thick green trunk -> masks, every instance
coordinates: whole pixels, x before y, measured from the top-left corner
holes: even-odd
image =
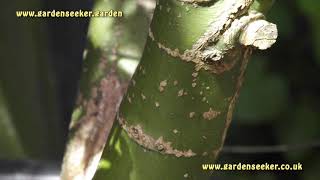
[[[210,62],[204,61],[197,56],[202,50],[194,49],[201,38],[208,30],[208,24],[220,20],[225,12],[234,7],[237,13],[228,16],[227,19],[231,20],[246,15],[249,8],[244,8],[242,14],[238,12],[242,7],[235,7],[236,3],[245,3],[240,0],[224,0],[199,4],[197,5],[174,0],[160,0],[156,7],[147,42],[141,61],[132,79],[126,94],[121,104],[117,118],[110,135],[102,158],[95,179],[131,180],[154,179],[205,179],[209,177],[208,173],[202,170],[202,163],[213,163],[222,147],[231,120],[234,107],[243,79],[244,72],[252,49],[241,45],[231,37],[223,37],[219,39],[229,39],[232,45],[217,41],[216,45],[223,51],[223,58]],[[227,28],[218,33],[227,32],[229,25],[222,20],[225,26],[215,25],[211,27]],[[258,1],[254,3],[255,10],[260,8]]]

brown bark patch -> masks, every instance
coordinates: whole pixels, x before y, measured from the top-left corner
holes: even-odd
[[[164,80],[160,82],[159,87],[159,91],[162,92],[163,92],[165,88],[167,85],[167,80]]]
[[[77,121],[71,124],[70,129],[71,138],[68,144],[63,166],[63,171],[69,174],[65,174],[72,179],[73,177],[86,172],[88,168],[94,160],[95,157],[101,153],[103,149],[114,120],[115,116],[123,95],[129,82],[120,81],[115,70],[111,70],[105,77],[99,81],[99,84],[91,88],[91,93],[89,97],[85,98],[81,95],[79,99],[78,105],[84,109],[84,115]],[[80,153],[79,149],[84,149]],[[72,158],[77,158],[77,162]]]
[[[191,149],[187,150],[179,150],[172,147],[172,142],[165,141],[163,137],[161,135],[160,137],[156,139],[149,135],[144,132],[141,126],[142,125],[127,125],[126,121],[122,118],[118,116],[118,121],[121,126],[131,139],[144,148],[151,150],[156,151],[162,154],[173,155],[177,157],[191,157],[196,155]]]
[[[203,118],[207,120],[211,120],[215,118],[220,114],[222,113],[218,111],[215,111],[211,108],[210,107],[208,111],[203,113]]]

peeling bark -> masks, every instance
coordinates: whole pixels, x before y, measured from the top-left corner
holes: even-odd
[[[121,126],[131,139],[146,149],[158,152],[162,154],[171,155],[173,155],[177,157],[191,157],[196,155],[191,149],[187,150],[181,150],[175,149],[171,146],[172,142],[167,142],[163,139],[162,135],[156,139],[152,137],[149,135],[145,134],[141,126],[139,125],[132,126],[128,126],[126,122],[123,118],[119,117],[118,116],[118,120]],[[172,131],[176,134],[177,130]]]

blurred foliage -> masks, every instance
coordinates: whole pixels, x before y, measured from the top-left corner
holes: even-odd
[[[271,120],[274,115],[282,112],[286,109],[288,101],[288,86],[286,80],[282,77],[274,73],[267,72],[267,59],[262,57],[252,57],[247,70],[245,84],[243,88],[240,96],[239,101],[235,115],[239,118],[244,122],[251,123],[260,123],[264,120]]]
[[[15,128],[12,123],[12,118],[11,118],[7,108],[7,104],[3,96],[2,91],[0,86],[0,137],[0,158],[13,157],[17,158],[19,157],[20,158],[24,156],[23,149],[21,145],[20,138],[19,138]]]
[[[0,56],[0,68],[1,106],[2,114],[0,121],[2,124],[0,128],[1,135],[0,158],[13,159],[24,157],[35,159],[54,159],[61,158],[64,146],[63,136],[61,126],[60,116],[56,99],[56,90],[51,67],[49,62],[50,56],[48,52],[46,21],[39,19],[27,19],[17,18],[14,12],[19,9],[37,9],[41,6],[41,2],[34,0],[28,3],[15,0],[4,3],[5,7],[1,9],[0,47],[1,51]],[[2,143],[6,143],[8,147],[2,147]]]
[[[301,1],[297,4],[292,1],[277,1],[271,10],[268,19],[277,24],[279,31],[279,38],[275,46],[266,52],[259,52],[254,55],[250,61],[246,75],[246,79],[243,87],[241,93],[235,116],[242,123],[261,123],[267,120],[272,121],[282,132],[279,138],[286,136],[292,137],[294,135],[301,137],[295,140],[301,141],[308,137],[319,138],[320,132],[316,133],[315,130],[320,124],[319,120],[320,114],[317,110],[319,103],[319,93],[320,83],[318,79],[320,76],[320,65],[315,64],[318,59],[316,53],[320,52],[309,43],[315,43],[317,34],[320,34],[313,22],[320,21],[320,15],[308,16],[316,7],[320,7],[320,2],[312,1]],[[295,128],[297,132],[288,133]],[[294,143],[295,139],[293,137],[290,143]],[[283,130],[284,124],[288,126]],[[301,133],[305,131],[309,133]]]
[[[277,43],[269,50],[265,52],[256,52],[249,64],[245,80],[236,110],[234,123],[250,125],[254,126],[258,124],[266,124],[271,125],[270,133],[276,138],[272,145],[282,144],[292,146],[292,150],[280,155],[284,158],[281,163],[295,163],[299,162],[303,163],[304,173],[295,173],[294,178],[312,180],[320,176],[319,168],[319,163],[315,162],[320,159],[319,150],[311,149],[311,144],[319,143],[320,139],[320,113],[319,109],[320,95],[320,57],[320,1],[306,0],[299,0],[295,1],[287,0],[276,1],[268,15],[268,19],[278,26],[279,35]],[[247,176],[247,178],[258,179],[274,179],[274,177],[263,176],[261,171]],[[300,145],[308,145],[309,143],[310,147],[302,150],[294,149]],[[282,173],[279,179],[288,179]],[[260,139],[261,143],[269,141],[267,139]],[[280,173],[271,172],[270,174],[280,175]],[[230,176],[229,179],[237,179]]]
[[[312,32],[312,37],[313,41],[311,42],[314,47],[317,51],[315,51],[317,57],[316,60],[319,65],[320,65],[320,23],[320,4],[318,1],[310,0],[297,0],[297,2],[298,6],[308,18],[308,20],[311,24]]]

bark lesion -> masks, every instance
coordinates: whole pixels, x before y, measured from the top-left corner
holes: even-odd
[[[215,118],[221,114],[221,112],[219,111],[214,110],[210,107],[208,111],[204,112],[203,113],[202,115],[205,120],[211,120]]]
[[[143,147],[145,149],[158,152],[162,154],[168,155],[172,155],[176,157],[191,157],[196,156],[196,152],[195,154],[191,149],[185,150],[181,150],[177,149],[172,146],[172,142],[164,140],[163,136],[161,136],[157,139],[145,133],[141,126],[142,125],[128,125],[128,124],[123,117],[118,116],[117,119],[120,125],[129,137],[131,139],[136,143]]]
[[[70,138],[64,159],[61,175],[62,179],[72,179],[76,176],[89,177],[89,169],[96,166],[101,155],[110,130],[113,123],[113,118],[116,114],[116,109],[119,105],[121,100],[121,96],[124,92],[127,86],[127,82],[123,82],[113,73],[109,73],[106,77],[102,78],[98,84],[91,88],[91,92],[87,98],[82,97],[78,103],[78,106],[82,108],[84,112],[81,118],[70,124]]]
[[[218,0],[177,0],[183,3],[190,4],[197,6],[210,6],[216,2]]]

